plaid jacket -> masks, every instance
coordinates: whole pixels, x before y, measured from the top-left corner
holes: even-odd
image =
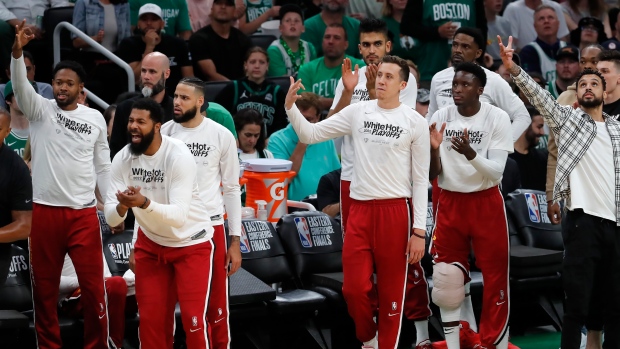
[[[518,75],[513,77],[516,84],[524,93],[528,99],[541,113],[546,123],[555,135],[558,151],[558,157],[553,198],[554,202],[563,199],[570,200],[570,192],[569,175],[591,145],[597,133],[597,127],[594,120],[580,109],[575,109],[571,106],[562,106],[557,103],[547,90],[542,88],[521,69]],[[620,122],[608,115],[603,113],[607,129],[611,139],[613,149],[615,173],[615,196],[617,225],[620,226],[620,166]]]

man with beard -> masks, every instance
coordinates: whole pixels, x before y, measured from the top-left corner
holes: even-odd
[[[532,121],[528,128],[514,144],[514,153],[508,155],[517,162],[519,170],[522,188],[545,191],[548,151],[545,149],[536,149],[540,139],[544,134],[544,120],[538,111],[532,107],[527,107],[529,113]]]
[[[57,312],[57,298],[64,257],[67,252],[75,264],[77,274],[81,283],[84,314],[84,348],[108,348],[108,323],[103,271],[102,245],[96,208],[95,183],[102,193],[107,193],[110,185],[110,160],[107,139],[107,130],[103,116],[97,111],[78,104],[77,99],[86,75],[83,68],[76,62],[66,61],[58,63],[53,70],[53,82],[54,100],[49,100],[37,94],[28,80],[22,50],[35,36],[25,24],[25,20],[16,27],[16,35],[12,50],[11,74],[13,90],[17,104],[30,123],[30,134],[32,155],[33,215],[30,242],[30,256],[35,328],[39,348],[62,348]]]
[[[510,120],[506,112],[488,103],[481,102],[480,98],[486,88],[487,74],[478,64],[466,62],[456,66],[452,86],[454,104],[439,110],[432,116],[430,129],[431,147],[430,179],[437,179],[439,191],[435,226],[430,248],[434,262],[432,299],[440,309],[448,349],[459,349],[463,341],[459,327],[462,316],[461,308],[468,292],[469,276],[469,255],[472,248],[476,256],[476,264],[482,271],[484,282],[479,342],[472,346],[462,344],[463,349],[473,347],[506,349],[508,345],[508,324],[510,305],[508,270],[509,256],[509,239],[503,199],[499,187],[508,155],[513,149]],[[470,329],[475,326],[475,321],[467,318]]]
[[[250,39],[232,24],[235,19],[235,0],[214,0],[211,10],[211,24],[195,32],[189,39],[189,46],[196,76],[205,81],[224,81],[240,79],[244,77],[244,58],[247,51],[251,46]]]
[[[572,46],[566,46],[557,51],[556,58],[556,77],[554,80],[548,81],[547,89],[549,90],[553,97],[557,99],[563,92],[567,90],[570,85],[574,84],[580,71],[579,66],[579,52],[577,48]]]
[[[140,34],[122,40],[116,53],[119,57],[129,64],[133,70],[136,81],[140,81],[142,67],[141,62],[144,57],[153,52],[159,52],[167,56],[169,60],[170,70],[170,75],[167,81],[167,95],[173,95],[176,86],[182,77],[189,77],[194,75],[191,60],[187,46],[184,40],[178,37],[161,32],[165,25],[162,15],[162,11],[160,7],[154,4],[150,3],[142,6],[139,11],[139,15],[136,30]]]
[[[153,52],[148,54],[142,59],[140,81],[140,87],[143,97],[150,98],[160,104],[164,111],[163,122],[171,121],[173,114],[173,99],[166,93],[165,84],[170,75],[170,66],[168,57],[160,52]],[[128,143],[126,135],[126,128],[133,102],[140,97],[136,97],[122,102],[118,105],[115,115],[115,120],[110,138],[110,149],[112,158]]]
[[[304,20],[305,31],[300,38],[313,44],[317,51],[317,56],[320,57],[324,55],[322,46],[323,36],[327,28],[333,24],[338,24],[342,26],[346,32],[346,37],[350,39],[346,54],[353,57],[359,57],[359,53],[357,49],[359,43],[358,39],[359,21],[356,19],[345,15],[345,10],[347,5],[350,0],[322,0],[322,9],[320,13]]]
[[[160,134],[164,111],[154,99],[143,98],[134,102],[127,128],[131,143],[124,147],[114,159],[112,165],[112,190],[106,195],[105,214],[108,224],[115,226],[122,222],[131,208],[139,225],[134,246],[136,299],[139,305],[140,321],[139,333],[141,346],[147,348],[162,348],[166,344],[170,347],[174,327],[171,323],[177,298],[179,302],[188,348],[201,349],[210,348],[206,316],[211,279],[214,248],[212,241],[213,232],[206,205],[200,197],[195,160],[185,143]]]
[[[214,229],[213,242],[213,270],[209,300],[206,314],[211,331],[211,341],[213,348],[220,349],[228,348],[230,344],[230,336],[228,304],[228,276],[236,272],[241,263],[240,241],[241,227],[241,201],[239,181],[239,163],[235,138],[226,128],[200,114],[200,109],[205,102],[203,82],[196,78],[183,78],[177,86],[174,95],[174,119],[162,125],[161,134],[184,142],[193,155],[198,171],[197,179],[200,196],[205,203]],[[231,236],[231,244],[228,248],[224,224],[224,212],[227,212],[229,232]],[[219,189],[222,183],[223,192]],[[229,263],[232,263],[228,273]]]
[[[620,342],[620,298],[616,296],[620,291],[620,210],[620,164],[615,159],[620,149],[620,122],[603,112],[603,101],[607,98],[605,78],[597,71],[585,69],[577,79],[577,100],[579,107],[561,106],[545,91],[535,83],[513,61],[512,37],[505,48],[500,39],[500,50],[503,63],[510,72],[517,85],[541,113],[555,135],[559,151],[558,156],[553,201],[566,200],[567,213],[562,227],[564,239],[563,282],[565,297],[565,308],[561,345],[561,349],[575,349],[580,347],[582,328],[590,311],[596,275],[605,275],[605,288],[601,291],[607,313],[605,327],[605,347],[617,347]]]

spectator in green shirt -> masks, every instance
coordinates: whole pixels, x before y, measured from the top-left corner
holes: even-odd
[[[301,65],[307,63],[316,58],[316,50],[313,44],[301,39],[301,36],[305,29],[303,22],[303,13],[301,7],[293,4],[285,5],[280,8],[280,25],[279,29],[282,34],[280,38],[272,43],[267,50],[270,62],[267,75],[271,77],[284,76],[293,76],[297,73]]]
[[[161,8],[165,24],[164,28],[164,32],[170,35],[178,36],[185,40],[188,40],[192,33],[192,28],[190,22],[188,8],[186,0],[157,0],[156,4]],[[138,21],[140,7],[148,3],[156,3],[152,0],[129,0],[130,8],[130,15],[132,31],[135,29]]]
[[[321,48],[321,44],[324,32],[332,24],[338,24],[342,25],[347,35],[351,40],[346,51],[347,55],[358,58],[361,57],[358,50],[359,38],[359,20],[345,15],[345,10],[349,0],[323,0],[321,13],[305,20],[304,24],[306,30],[302,35],[302,39],[312,43],[317,49],[317,55],[321,56],[324,54]]]
[[[322,47],[324,56],[302,65],[298,73],[298,79],[301,79],[306,91],[310,91],[320,96],[321,106],[323,110],[327,110],[331,107],[337,84],[342,75],[342,64],[345,57],[351,59],[353,68],[356,64],[360,67],[365,65],[364,61],[345,55],[345,51],[349,45],[347,33],[342,25],[335,23],[329,26],[325,31],[323,38]]]

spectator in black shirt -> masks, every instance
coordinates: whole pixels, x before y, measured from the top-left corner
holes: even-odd
[[[540,137],[544,135],[544,121],[540,113],[535,108],[528,106],[527,108],[532,121],[529,127],[514,144],[514,152],[508,156],[517,162],[521,179],[522,188],[545,191],[548,151],[545,149],[535,149],[539,142]]]
[[[153,4],[147,4],[140,8],[138,21],[135,31],[138,35],[126,38],[121,42],[116,53],[119,57],[129,64],[133,71],[137,83],[140,79],[141,71],[141,62],[143,58],[150,53],[155,52],[161,52],[169,58],[170,70],[170,75],[167,80],[166,89],[167,94],[172,96],[177,85],[181,78],[186,77],[190,77],[194,75],[188,48],[184,40],[178,37],[161,32],[165,25],[164,20],[160,17],[161,11],[157,5]]]
[[[210,16],[212,20],[211,24],[197,31],[190,37],[189,46],[196,76],[206,81],[224,81],[244,78],[243,59],[251,44],[250,39],[238,29],[233,27],[233,21],[235,17],[235,0],[215,0],[212,7]]]
[[[321,211],[332,217],[337,217],[340,213],[340,185],[341,169],[337,169],[322,176],[319,181],[317,189],[317,210]]]
[[[142,59],[141,68],[140,87],[142,94],[139,96],[131,98],[118,104],[110,138],[110,150],[111,158],[128,143],[127,132],[127,127],[133,103],[136,99],[146,97],[150,98],[158,102],[164,110],[164,117],[163,124],[173,118],[173,101],[171,96],[167,94],[165,88],[166,82],[170,75],[169,59],[163,54],[159,52],[154,52],[147,55]]]
[[[4,109],[0,109],[0,165],[0,209],[0,279],[3,283],[6,278],[11,260],[10,256],[11,242],[27,239],[30,233],[32,217],[32,184],[29,170],[23,159],[3,142],[10,132],[10,114]]]

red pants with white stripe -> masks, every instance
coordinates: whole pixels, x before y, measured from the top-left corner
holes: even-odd
[[[195,245],[184,247],[164,247],[150,240],[139,228],[138,237],[134,247],[136,282],[135,286],[140,318],[139,335],[141,347],[152,349],[167,349],[173,335],[173,329],[170,325],[170,314],[174,312],[174,303],[169,301],[177,297],[181,308],[181,315],[186,337],[186,341],[189,349],[203,349],[210,348],[209,337],[209,331],[206,319],[207,303],[212,275],[212,268],[213,252],[211,240]]]
[[[110,334],[110,338],[116,347],[119,348],[123,346],[124,335],[125,331],[125,307],[127,296],[127,285],[124,279],[120,276],[116,276],[105,279],[105,286],[108,304],[109,328]],[[83,317],[83,307],[82,296],[62,303],[62,310],[71,317]]]
[[[378,347],[384,349],[397,347],[401,326],[408,267],[406,253],[407,244],[412,228],[411,204],[409,199],[395,199],[364,201],[352,200],[342,258],[344,278],[343,285],[343,295],[347,303],[349,313],[355,322],[357,338],[363,342],[374,338],[378,328]],[[378,300],[378,326],[372,318],[377,307],[373,305],[373,298]],[[376,295],[372,282],[373,266],[376,271]]]
[[[57,311],[60,279],[65,256],[68,253],[75,267],[82,292],[84,323],[84,348],[92,349],[99,348],[108,348],[108,323],[103,271],[103,264],[101,235],[96,208],[76,209],[43,205],[34,203],[33,208],[33,217],[30,238],[30,268],[32,283],[35,327],[39,349],[58,349],[62,347]]]
[[[432,314],[430,307],[430,302],[428,290],[428,285],[424,271],[420,262],[410,265],[409,264],[407,286],[405,300],[405,316],[411,320],[427,320]],[[341,180],[340,192],[341,216],[343,236],[345,231],[345,226],[349,213],[352,200],[349,195],[350,185],[351,181]],[[377,305],[376,294],[374,287],[369,296],[372,305],[376,308]],[[371,283],[373,279],[371,274]]]
[[[507,333],[509,314],[510,310],[508,265],[509,259],[509,238],[503,198],[497,186],[480,192],[468,193],[451,192],[443,189],[439,193],[438,207],[436,217],[436,226],[433,234],[431,250],[435,263],[442,262],[459,266],[461,269],[469,271],[469,259],[470,247],[473,247],[476,258],[476,265],[481,269],[484,279],[483,300],[479,331],[483,347],[494,348]],[[469,282],[469,277],[465,274],[465,282]]]
[[[211,331],[211,335],[212,347],[216,349],[226,349],[230,347],[229,313],[228,300],[228,266],[226,265],[227,243],[224,225],[214,225],[213,248],[214,253],[213,268],[213,274],[207,311],[207,318]]]

